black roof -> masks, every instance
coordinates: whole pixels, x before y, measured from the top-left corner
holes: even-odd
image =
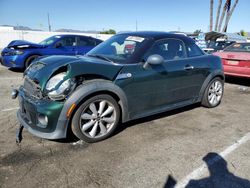
[[[139,36],[145,38],[151,38],[155,40],[158,40],[166,38],[176,38],[181,40],[185,42],[186,43],[194,43],[194,40],[191,38],[181,34],[177,34],[165,32],[155,31],[139,31],[137,32],[131,32],[121,33],[121,35],[123,34],[135,36]]]

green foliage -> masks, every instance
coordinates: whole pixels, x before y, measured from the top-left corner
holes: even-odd
[[[100,34],[116,34],[116,31],[112,29],[111,29],[104,31],[100,32]]]
[[[243,30],[241,30],[240,33],[241,36],[243,36],[247,37],[248,33]]]

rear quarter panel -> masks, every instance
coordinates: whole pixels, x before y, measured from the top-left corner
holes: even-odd
[[[222,61],[220,57],[213,55],[208,55],[206,60],[208,68],[208,70],[206,78],[203,83],[200,91],[198,101],[201,101],[206,88],[211,80],[216,77],[220,77],[223,81],[224,83],[225,78],[223,68]]]

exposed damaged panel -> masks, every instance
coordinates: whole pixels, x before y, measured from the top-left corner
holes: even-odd
[[[33,80],[39,80],[39,84],[42,91],[43,91],[47,82],[49,78],[61,72],[67,72],[67,77],[77,77],[83,75],[98,75],[98,78],[105,78],[109,80],[113,80],[119,72],[123,66],[119,65],[113,66],[113,64],[102,60],[97,60],[93,61],[93,59],[86,57],[80,56],[82,57],[72,56],[51,56],[47,57],[41,59],[40,58],[38,62],[34,62],[25,73],[25,74]],[[39,69],[39,71],[35,70]]]
[[[9,44],[7,47],[10,48],[18,49],[27,48],[42,48],[45,46],[43,45],[38,44],[23,40],[15,40],[10,43]]]
[[[30,79],[27,77],[25,77],[24,80],[23,88],[26,95],[39,99],[40,99],[44,96],[43,95],[41,91],[41,89],[38,82],[37,84],[37,81],[34,81]]]

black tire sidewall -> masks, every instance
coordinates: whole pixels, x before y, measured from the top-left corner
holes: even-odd
[[[202,101],[202,105],[208,108],[212,108],[217,106],[221,103],[224,92],[224,83],[222,79],[218,77],[215,77],[215,78],[211,80],[206,88],[206,89],[204,93]],[[219,81],[222,85],[222,95],[220,100],[216,105],[212,105],[208,100],[208,95],[210,86],[216,81]]]
[[[40,56],[38,55],[32,55],[28,57],[25,62],[25,67],[23,68],[27,69],[29,65],[30,65],[33,60],[34,60],[38,57]]]
[[[92,143],[100,141],[105,139],[112,135],[112,134],[115,130],[119,122],[120,116],[120,110],[119,106],[117,102],[114,98],[109,95],[104,94],[100,94],[92,97],[88,99],[80,105],[73,116],[71,123],[71,128],[73,133],[80,139],[86,141],[84,142]],[[80,128],[80,119],[82,112],[88,105],[97,100],[106,100],[111,103],[114,107],[116,112],[117,117],[113,126],[111,130],[106,135],[96,138],[90,138],[83,134]]]

